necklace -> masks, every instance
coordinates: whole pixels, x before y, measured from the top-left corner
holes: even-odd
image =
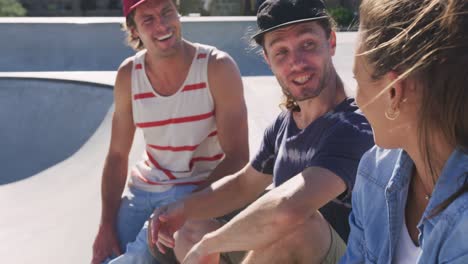
[[[429,194],[425,194],[425,200],[427,200],[428,201],[431,197],[431,195]]]
[[[419,176],[418,172],[417,171],[415,167],[414,170],[413,176],[416,177],[416,178],[419,182],[421,186],[421,188],[424,194],[424,197],[426,201],[430,200],[431,196],[432,198],[432,193],[427,192],[424,184]]]

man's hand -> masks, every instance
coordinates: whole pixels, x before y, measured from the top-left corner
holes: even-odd
[[[174,203],[155,209],[151,218],[151,241],[148,242],[156,245],[161,253],[165,253],[164,245],[169,248],[174,248],[175,245],[174,234],[177,231],[185,224],[186,220],[184,213],[183,202],[179,201]]]
[[[101,225],[93,245],[93,254],[91,264],[99,264],[103,262],[107,258],[113,255],[117,256],[121,255],[120,247],[119,246],[119,242],[114,228],[110,225]]]
[[[184,259],[182,263],[185,264],[194,264],[213,263],[217,263],[220,261],[218,260],[214,260],[219,258],[219,255],[216,253],[212,253],[208,255],[203,249],[203,238],[199,243],[195,244],[187,254]]]

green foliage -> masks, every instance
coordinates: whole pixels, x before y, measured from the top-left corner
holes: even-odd
[[[352,23],[354,16],[353,12],[350,10],[343,7],[339,7],[335,8],[332,8],[328,10],[328,11],[333,18],[340,27],[347,27]]]
[[[22,5],[16,0],[0,0],[0,17],[22,16],[25,16],[26,12],[26,11]]]

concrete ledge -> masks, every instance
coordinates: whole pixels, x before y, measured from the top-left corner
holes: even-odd
[[[105,23],[124,23],[124,17],[0,17],[0,23],[13,23],[20,24],[24,23],[49,24],[82,24]],[[251,22],[256,23],[256,17],[252,16],[211,16],[207,17],[189,16],[182,16],[181,19],[182,23],[189,22]]]
[[[113,88],[116,75],[116,71],[102,71],[98,72],[86,71],[82,71],[62,72],[56,71],[58,72],[0,72],[0,80],[5,79],[31,79],[64,82],[64,81],[95,85],[107,88]]]
[[[95,88],[106,88],[111,90],[113,89],[113,85],[100,82],[94,82],[90,80],[88,81],[80,80],[80,78],[61,78],[57,77],[27,76],[23,77],[19,76],[0,76],[0,83],[5,82],[35,82],[43,83],[56,84],[75,85],[80,86],[80,85],[85,86],[92,86]],[[3,89],[6,87],[1,86],[0,88]]]
[[[125,58],[134,54],[133,50],[125,44],[125,35],[120,26],[123,21],[122,17],[104,18],[100,17],[88,18],[69,17],[57,18],[36,18],[0,18],[0,30],[2,37],[0,44],[0,72],[19,71],[112,71],[117,69],[120,64]],[[213,45],[224,51],[228,52],[237,62],[243,76],[264,75],[272,75],[262,58],[253,51],[249,51],[249,38],[245,35],[250,31],[256,31],[255,17],[182,17],[183,36],[190,41]]]

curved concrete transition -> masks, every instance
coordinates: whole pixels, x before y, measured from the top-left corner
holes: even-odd
[[[8,78],[2,78],[0,82],[0,106],[5,110],[0,111],[0,122],[3,127],[0,131],[0,159],[2,163],[2,176],[0,180],[0,185],[10,183],[27,178],[60,162],[72,155],[86,142],[103,120],[113,101],[112,90],[107,87],[82,83],[51,80]]]
[[[109,141],[111,112],[113,98],[111,86],[107,85],[54,80],[9,78],[0,78],[0,119],[2,126],[0,133],[1,146],[0,153],[1,168],[0,203],[0,234],[2,263],[89,263],[93,235],[97,227],[100,207],[99,203],[100,173]]]
[[[98,227],[101,207],[100,188],[101,174],[110,139],[112,111],[112,90],[104,87],[112,83],[116,72],[83,72],[79,73],[67,72],[55,73],[27,73],[7,74],[16,78],[2,78],[0,73],[0,119],[2,123],[0,156],[1,167],[0,204],[0,239],[2,243],[0,254],[3,263],[62,263],[75,264],[89,263],[91,258],[91,247]],[[278,113],[281,94],[274,77],[243,77],[246,101],[249,113],[249,135],[251,156],[256,152],[260,144],[264,129],[271,123]],[[134,164],[142,155],[144,148],[143,136],[137,131],[130,157],[130,165]],[[20,76],[28,76],[54,78],[58,80],[19,79]],[[60,79],[93,81],[101,84],[84,83],[65,81]]]

